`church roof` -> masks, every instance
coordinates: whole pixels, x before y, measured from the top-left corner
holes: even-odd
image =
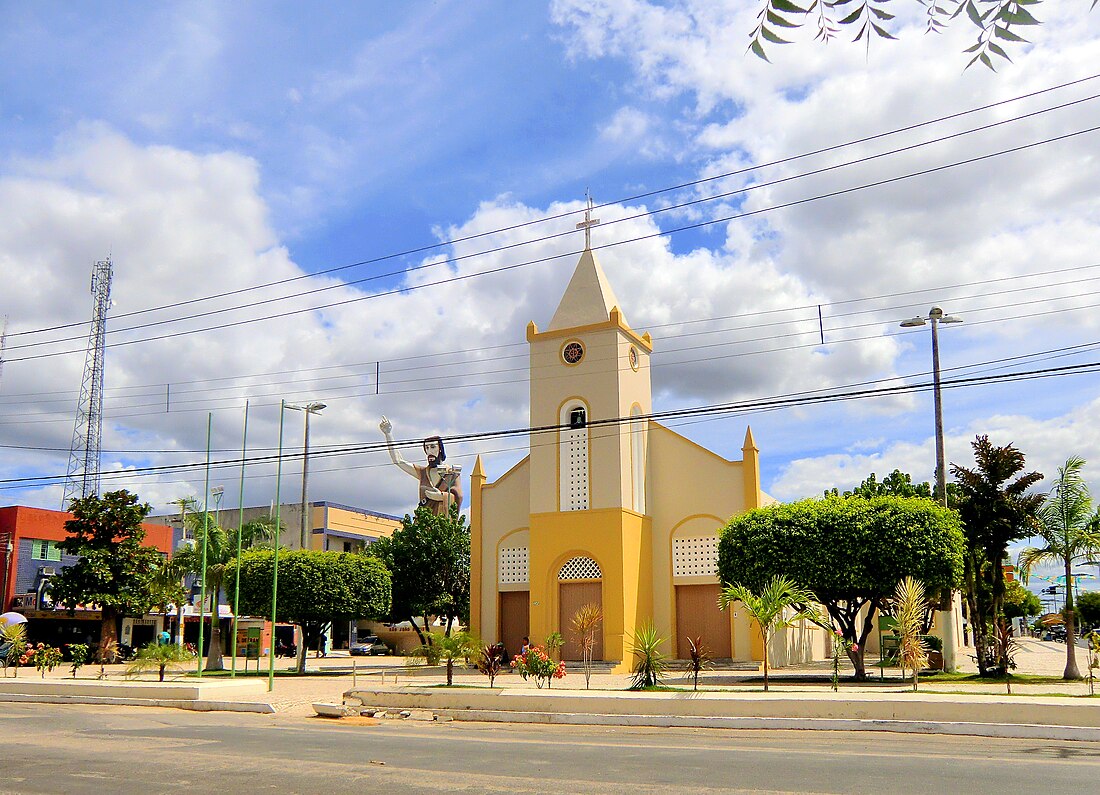
[[[549,331],[559,330],[608,321],[612,307],[620,306],[607,278],[591,250],[586,249],[581,256],[571,279],[547,329]]]

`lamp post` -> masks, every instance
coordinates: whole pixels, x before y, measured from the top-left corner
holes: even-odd
[[[938,324],[943,323],[962,323],[961,318],[945,315],[940,307],[932,306],[926,319],[918,316],[902,322],[899,326],[906,328],[924,326],[927,322],[931,322],[936,458],[936,497],[946,508],[947,504],[946,484],[947,478],[944,447],[938,333]],[[953,608],[955,599],[954,592],[950,592],[951,603],[943,615],[941,625],[944,666],[947,671],[954,671],[956,667],[956,639]]]
[[[939,323],[963,323],[961,318],[944,314],[940,307],[934,305],[926,318],[918,316],[904,321],[899,325],[903,328],[919,327],[931,323],[935,428],[936,458],[936,497],[945,506],[947,505],[946,488],[946,464],[944,448],[939,352],[938,329]]]
[[[308,473],[310,418],[310,414],[318,414],[327,407],[325,403],[313,402],[302,405],[285,404],[286,409],[302,411],[305,416],[304,431],[301,512],[301,549],[305,550],[309,548],[308,493]]]

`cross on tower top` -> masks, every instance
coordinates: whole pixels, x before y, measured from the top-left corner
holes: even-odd
[[[576,224],[577,229],[584,229],[585,235],[585,250],[591,249],[591,228],[600,223],[600,218],[592,219],[591,214],[594,206],[590,191],[586,190],[587,206],[585,210],[585,220]]]

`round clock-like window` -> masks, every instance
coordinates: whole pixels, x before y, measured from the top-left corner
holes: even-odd
[[[631,368],[635,371],[637,371],[639,366],[639,358],[637,350],[634,346],[631,346],[629,350],[628,358]]]
[[[568,364],[576,364],[580,362],[584,355],[584,347],[580,342],[572,341],[565,345],[562,351],[562,358]]]

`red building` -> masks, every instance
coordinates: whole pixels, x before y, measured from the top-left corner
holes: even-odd
[[[49,578],[62,569],[76,562],[77,557],[62,552],[57,545],[66,538],[65,522],[73,518],[71,513],[21,506],[0,507],[0,612],[14,610],[36,618],[68,618],[66,610],[55,611],[47,596]],[[168,526],[144,523],[145,545],[155,547],[166,555],[171,555],[174,529]],[[88,610],[78,620],[98,619],[98,611]]]

